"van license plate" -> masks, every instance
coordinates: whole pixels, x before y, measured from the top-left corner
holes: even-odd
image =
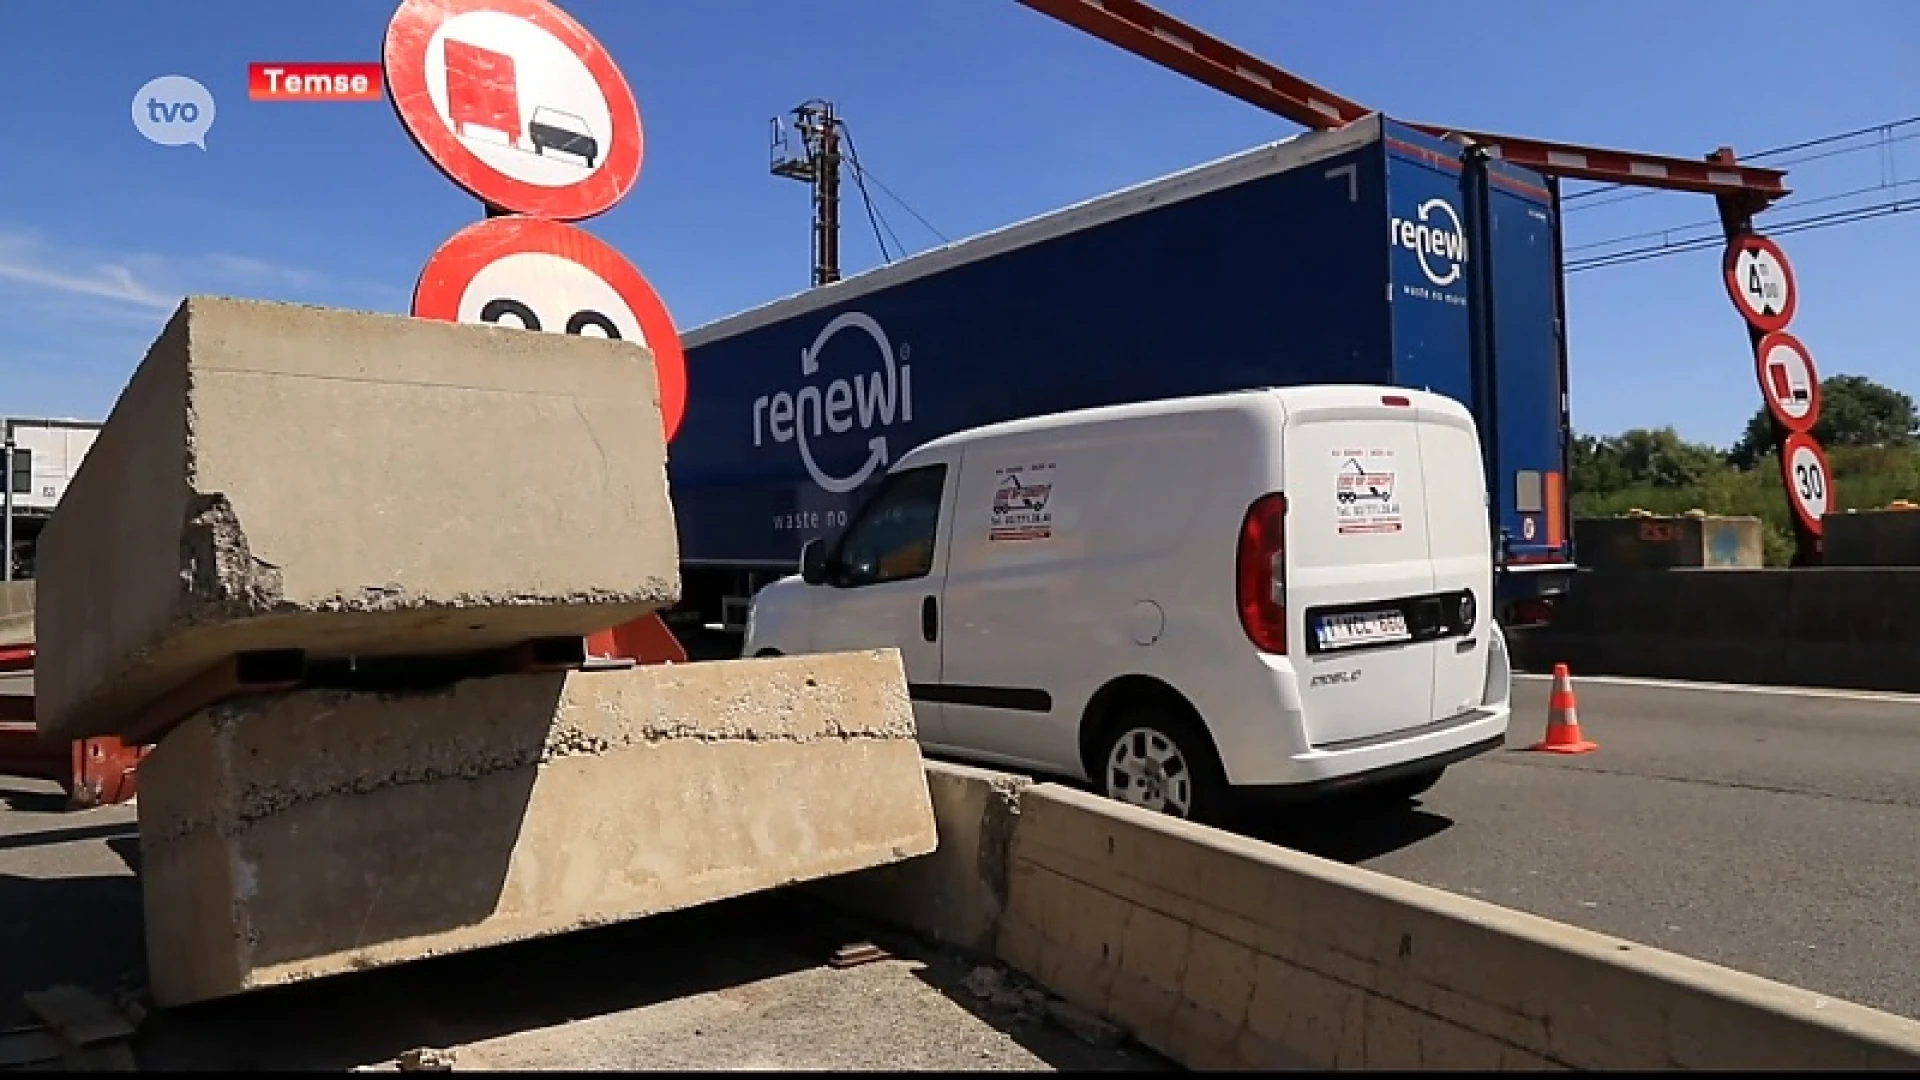
[[[1410,640],[1410,635],[1404,615],[1399,610],[1373,613],[1352,613],[1323,616],[1318,622],[1317,635],[1319,645],[1324,649],[1333,649]]]

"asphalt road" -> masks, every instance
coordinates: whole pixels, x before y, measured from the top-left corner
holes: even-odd
[[[1269,824],[1256,831],[1290,846],[1920,1019],[1920,771],[1920,697],[1749,689],[1744,691],[1597,679],[1575,680],[1581,724],[1599,750],[1579,757],[1527,752],[1544,728],[1548,684],[1527,676],[1516,686],[1516,718],[1508,749],[1456,767],[1413,811],[1362,822],[1306,821]]]

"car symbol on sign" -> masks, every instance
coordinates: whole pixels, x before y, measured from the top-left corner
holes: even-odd
[[[598,156],[599,145],[581,118],[575,115],[542,106],[535,109],[528,125],[528,133],[536,154],[544,155],[547,150],[554,150],[583,158],[588,168],[593,167]]]

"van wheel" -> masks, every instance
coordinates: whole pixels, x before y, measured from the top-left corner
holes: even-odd
[[[1397,778],[1367,787],[1362,792],[1365,798],[1378,803],[1398,803],[1410,801],[1430,791],[1442,778],[1447,769],[1443,767]]]
[[[1110,799],[1205,824],[1217,824],[1225,819],[1229,801],[1224,773],[1213,746],[1196,721],[1155,706],[1144,704],[1123,708],[1104,729],[1095,776],[1099,791]]]

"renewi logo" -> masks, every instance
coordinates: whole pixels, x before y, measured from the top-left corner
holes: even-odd
[[[1467,244],[1460,216],[1446,199],[1435,197],[1418,206],[1413,220],[1393,216],[1390,222],[1390,242],[1414,252],[1424,275],[1432,285],[1443,288],[1460,281],[1467,256]]]
[[[912,421],[912,397],[908,346],[901,345],[896,359],[895,348],[878,322],[862,312],[844,312],[827,323],[800,356],[801,379],[812,379],[821,372],[823,349],[842,331],[859,331],[877,347],[879,366],[871,371],[844,373],[823,384],[805,383],[797,389],[761,396],[753,402],[753,443],[760,447],[768,437],[776,443],[795,443],[803,465],[816,483],[830,493],[847,493],[859,487],[890,461],[886,436],[877,430]],[[867,437],[868,454],[860,466],[847,476],[834,476],[822,468],[815,456],[813,443],[824,438],[856,432]]]

